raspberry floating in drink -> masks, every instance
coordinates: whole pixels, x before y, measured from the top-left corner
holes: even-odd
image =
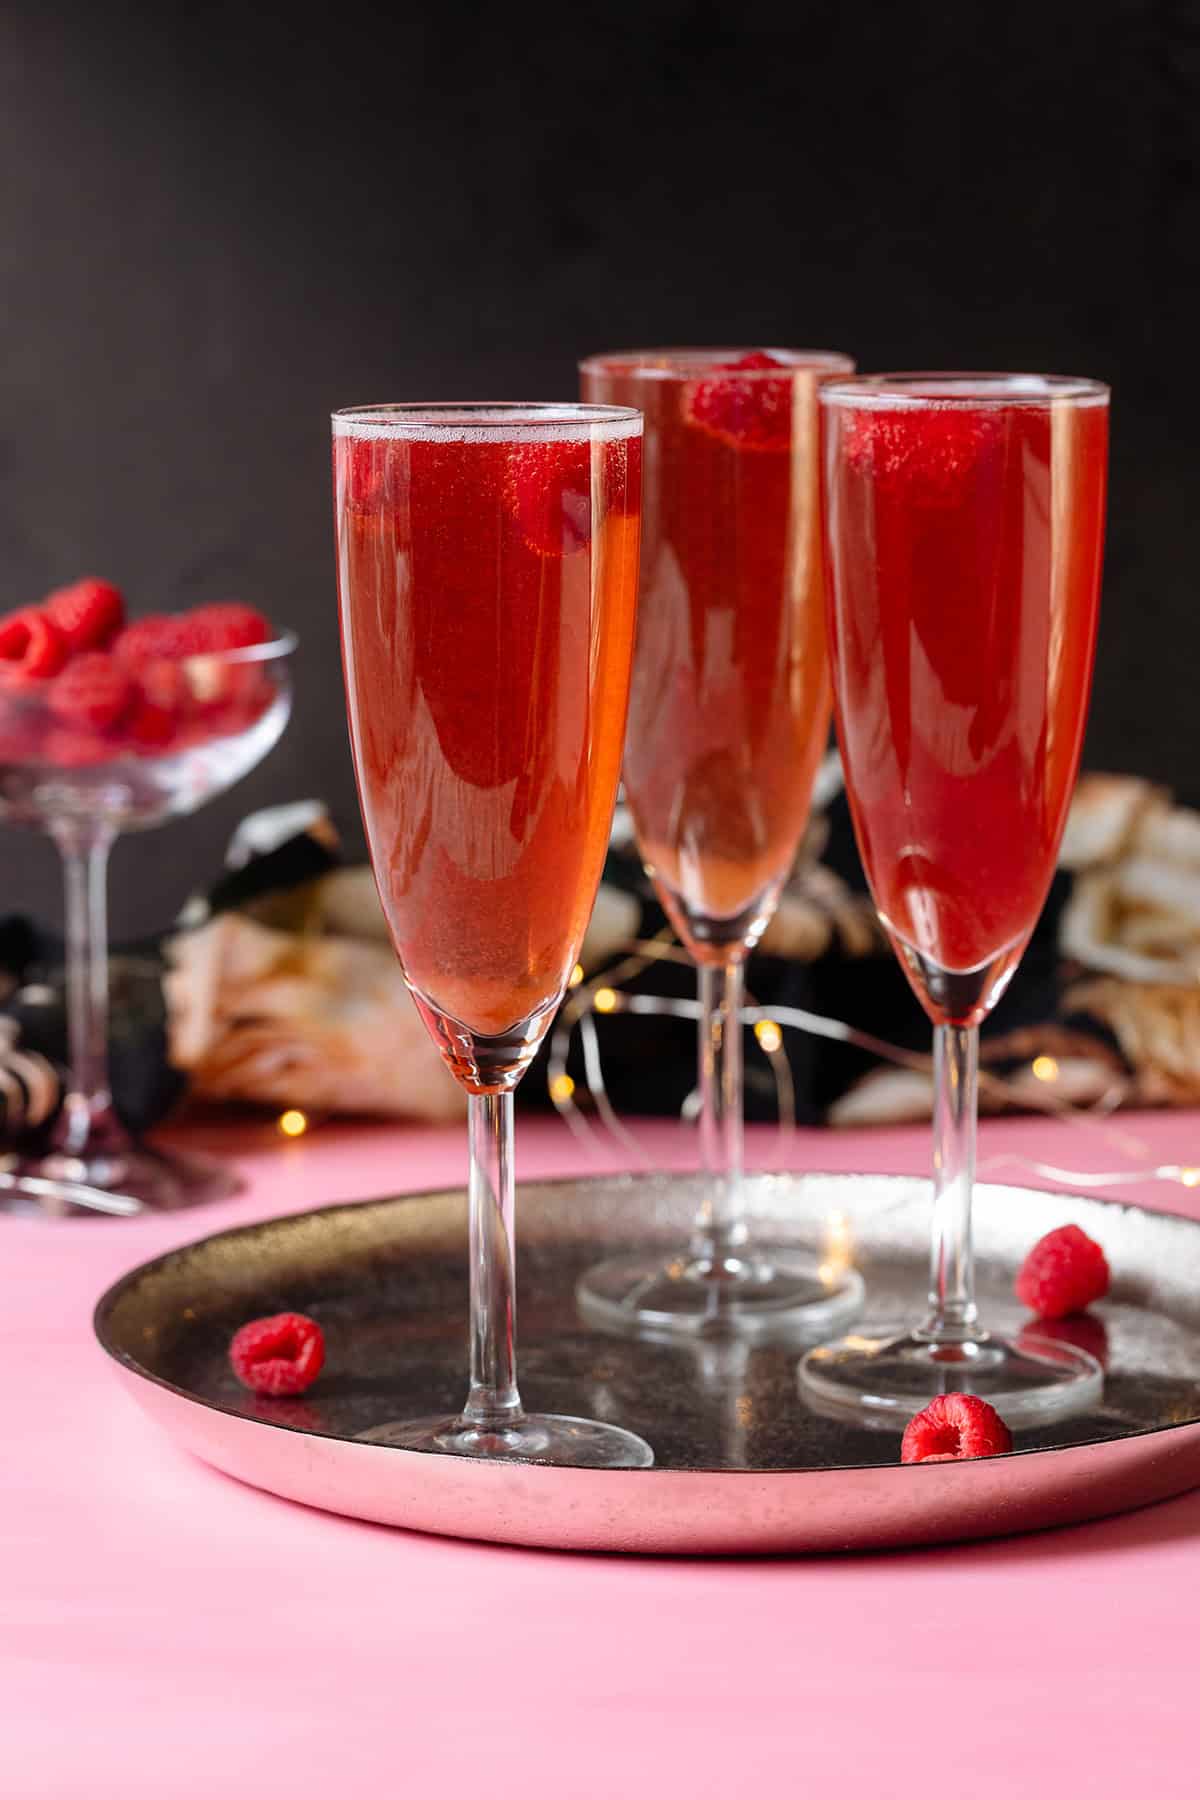
[[[231,1341],[229,1355],[232,1368],[241,1384],[256,1393],[271,1396],[291,1396],[306,1392],[322,1370],[325,1358],[325,1340],[320,1324],[308,1316],[292,1311],[250,1321],[238,1330]]]
[[[587,548],[591,541],[591,445],[585,441],[564,441],[548,444],[515,444],[509,454],[505,496],[524,541],[540,555],[550,557],[570,555]]]
[[[764,351],[755,351],[729,363],[713,365],[713,373],[696,384],[687,401],[688,421],[739,450],[785,452],[791,445],[793,386],[787,365]],[[765,372],[778,369],[778,378],[770,379]]]
[[[910,1421],[904,1432],[901,1447],[901,1460],[904,1464],[966,1460],[1009,1453],[1014,1447],[1011,1432],[996,1410],[982,1398],[972,1394],[952,1393],[937,1396]]]
[[[1109,1266],[1102,1248],[1079,1227],[1072,1224],[1055,1229],[1041,1238],[1027,1255],[1016,1278],[1015,1291],[1018,1299],[1040,1318],[1054,1320],[1082,1311],[1108,1292],[1111,1280]]]

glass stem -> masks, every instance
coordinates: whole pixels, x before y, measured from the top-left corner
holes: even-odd
[[[939,1025],[934,1035],[933,1188],[933,1220],[929,1315],[921,1329],[921,1336],[945,1342],[962,1342],[978,1338],[971,1225],[977,1115],[978,1027]]]
[[[700,1126],[702,1163],[709,1176],[706,1197],[697,1218],[693,1241],[694,1257],[718,1271],[724,1266],[741,1262],[741,1251],[748,1236],[744,1213],[743,1176],[743,1054],[741,1020],[743,997],[743,964],[740,956],[720,965],[699,965],[700,1024],[699,1029]]]
[[[115,834],[109,826],[93,821],[67,820],[57,822],[52,832],[62,856],[65,880],[66,996],[70,1069],[69,1086],[57,1132],[57,1148],[71,1155],[111,1149],[125,1142],[125,1135],[113,1110],[108,1068],[108,1018],[109,1004],[106,885],[108,857]]]
[[[462,1416],[469,1425],[485,1429],[502,1429],[522,1419],[522,1411],[515,1375],[515,1192],[513,1160],[513,1093],[509,1092],[469,1096],[470,1393]]]

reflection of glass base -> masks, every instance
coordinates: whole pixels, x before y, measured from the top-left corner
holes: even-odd
[[[485,1429],[468,1423],[461,1417],[424,1419],[378,1427],[359,1435],[359,1441],[391,1447],[494,1460],[534,1461],[586,1468],[649,1468],[655,1460],[650,1446],[635,1434],[612,1425],[561,1415],[525,1414],[502,1429]]]
[[[1066,1343],[1023,1333],[1020,1343],[983,1334],[968,1343],[935,1345],[913,1332],[896,1335],[866,1330],[810,1351],[799,1365],[801,1391],[816,1409],[902,1429],[907,1420],[941,1393],[962,1392],[977,1395],[992,1404],[1009,1426],[1048,1422],[1088,1409],[1101,1399],[1104,1371],[1090,1355]]]
[[[847,1324],[861,1308],[864,1284],[855,1270],[824,1268],[809,1256],[783,1246],[760,1249],[716,1263],[695,1258],[687,1250],[668,1260],[650,1251],[613,1258],[588,1270],[577,1284],[577,1300],[586,1319],[603,1328],[631,1334],[662,1333],[753,1339],[815,1340]]]
[[[55,1151],[40,1157],[10,1157],[0,1162],[0,1212],[52,1218],[92,1216],[133,1216],[148,1212],[171,1212],[231,1197],[243,1187],[238,1175],[226,1166],[199,1155],[166,1155],[141,1146],[122,1146],[97,1156],[75,1156]]]

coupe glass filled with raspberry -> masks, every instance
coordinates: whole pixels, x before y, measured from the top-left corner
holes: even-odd
[[[291,635],[280,636],[256,610],[234,601],[126,622],[124,596],[110,583],[88,578],[0,620],[0,820],[46,832],[61,850],[66,878],[66,970],[70,1079],[53,1144],[45,1154],[7,1160],[0,1178],[0,1202],[24,1210],[126,1212],[176,1209],[233,1190],[228,1173],[200,1158],[169,1156],[133,1142],[114,1110],[108,1075],[106,877],[108,854],[117,835],[192,812],[252,769],[279,739],[289,716]]]
[[[853,1336],[810,1352],[802,1366],[802,1384],[820,1402],[900,1423],[938,1394],[966,1391],[988,1400],[1009,1423],[1058,1417],[1094,1402],[1103,1382],[1097,1361],[1069,1343],[1022,1332],[1019,1344],[984,1329],[976,1309],[971,1234],[979,1025],[1006,989],[1037,921],[1052,879],[1082,748],[1096,636],[1106,496],[1109,390],[1097,382],[1025,375],[895,375],[839,381],[822,389],[830,637],[837,727],[856,837],[881,921],[934,1031],[934,1214],[929,1306],[924,1320],[907,1332],[860,1325]]]
[[[755,1242],[746,1221],[743,1188],[743,966],[774,911],[807,827],[814,780],[829,737],[831,701],[826,651],[819,490],[817,393],[823,382],[855,365],[837,353],[679,349],[591,356],[580,365],[585,398],[637,405],[646,418],[645,516],[638,631],[623,779],[643,860],[676,932],[699,967],[700,1150],[710,1179],[690,1243],[667,1257],[627,1254],[587,1272],[578,1291],[589,1316],[619,1329],[743,1336],[818,1336],[848,1319],[861,1301],[861,1280],[853,1270],[835,1270],[795,1248]]]
[[[469,1096],[470,1388],[462,1414],[398,1422],[372,1434],[376,1442],[475,1457],[543,1460],[593,1467],[644,1466],[653,1459],[643,1440],[609,1422],[524,1412],[515,1381],[513,1096],[562,999],[592,908],[610,834],[625,726],[636,605],[643,421],[634,409],[581,406],[399,406],[356,408],[333,417],[335,501],[344,660],[351,739],[370,856],[390,934],[415,1003],[447,1066]]]

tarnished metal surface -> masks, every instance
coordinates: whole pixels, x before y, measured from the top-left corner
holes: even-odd
[[[635,1244],[679,1242],[697,1205],[691,1177],[637,1177],[528,1184],[519,1191],[521,1389],[528,1407],[618,1421],[651,1442],[657,1462],[651,1471],[584,1471],[545,1465],[495,1465],[355,1442],[357,1435],[394,1419],[457,1409],[465,1391],[465,1198],[460,1190],[334,1207],[218,1235],[134,1270],[99,1302],[96,1329],[139,1403],[184,1446],[230,1474],[289,1498],[375,1521],[458,1535],[567,1548],[704,1553],[873,1548],[984,1536],[1098,1516],[1200,1485],[1200,1225],[1131,1207],[1013,1187],[980,1187],[975,1226],[987,1323],[1012,1330],[1022,1319],[1011,1293],[1012,1274],[1028,1246],[1048,1228],[1074,1220],[1103,1242],[1116,1276],[1113,1294],[1084,1321],[1082,1343],[1107,1365],[1103,1407],[1082,1417],[1018,1433],[1016,1455],[973,1463],[899,1467],[899,1431],[875,1431],[812,1413],[796,1388],[797,1348],[603,1337],[582,1324],[572,1295],[578,1274],[595,1258]],[[772,1235],[854,1258],[867,1283],[869,1317],[912,1321],[924,1296],[928,1184],[897,1176],[751,1176],[750,1209]],[[225,1358],[230,1333],[247,1318],[288,1308],[314,1313],[327,1331],[327,1368],[309,1396],[290,1401],[259,1400],[239,1388]]]

